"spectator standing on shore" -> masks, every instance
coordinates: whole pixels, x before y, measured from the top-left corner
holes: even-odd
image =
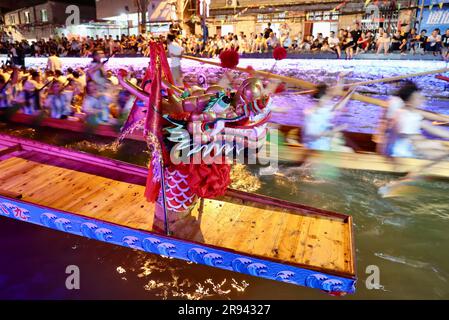
[[[352,38],[354,42],[356,44],[361,36],[362,32],[359,21],[358,23],[357,21],[354,25],[353,29],[350,32]]]
[[[269,21],[267,28],[265,28],[263,36],[266,40],[267,39],[269,38],[271,33],[273,33],[273,30],[271,28],[271,24]]]
[[[284,36],[288,34],[290,34],[291,30],[291,29],[287,23],[286,22],[282,24],[279,28],[280,37],[282,38]]]
[[[71,43],[70,52],[68,53],[72,56],[79,56],[81,51],[81,46],[78,41],[77,39],[73,39]]]
[[[52,51],[50,55],[47,60],[47,67],[46,69],[51,71],[54,72],[57,70],[62,70],[62,64],[60,58],[57,56],[55,51]]]
[[[167,43],[168,55],[171,59],[170,62],[170,68],[174,79],[175,85],[179,86],[183,86],[182,72],[181,67],[181,58],[184,50],[176,41],[176,37],[172,34],[167,35]]]

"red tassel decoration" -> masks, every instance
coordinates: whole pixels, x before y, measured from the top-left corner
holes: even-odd
[[[234,68],[238,65],[239,61],[239,55],[237,51],[232,49],[222,51],[219,56],[221,62],[221,66],[224,68],[230,68],[230,69]]]

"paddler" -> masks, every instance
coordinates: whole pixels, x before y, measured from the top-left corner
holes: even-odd
[[[41,89],[43,88],[43,84],[41,82],[41,77],[39,72],[33,70],[30,74],[30,78],[25,81],[23,85],[23,90],[20,94],[18,101],[22,106],[23,113],[30,115],[33,114],[40,109],[40,101]]]
[[[10,91],[10,87],[11,87],[7,80],[5,78],[3,74],[0,74],[0,109],[3,108],[11,107],[11,101],[10,96],[11,98]]]
[[[60,81],[54,81],[51,85],[47,97],[45,101],[45,106],[50,112],[50,117],[58,119],[64,119],[68,117],[71,113],[70,102],[67,96],[63,91],[64,88]]]
[[[100,94],[98,86],[94,81],[88,81],[86,88],[86,95],[84,99],[82,107],[82,111],[90,116],[93,121],[97,124],[102,123],[108,123],[110,120],[110,110],[109,105],[111,102],[109,96]]]
[[[414,82],[407,81],[398,92],[397,96],[403,101],[403,106],[395,109],[391,116],[391,126],[394,131],[394,137],[391,141],[391,146],[389,149],[391,157],[408,157],[417,158],[424,157],[429,159],[433,159],[449,152],[440,142],[430,141],[423,136],[421,130],[425,131],[441,138],[449,139],[449,131],[433,126],[431,122],[425,120],[419,109],[426,100]]]
[[[87,75],[88,79],[94,81],[97,85],[106,89],[106,87],[109,82],[106,76],[106,72],[104,68],[104,62],[102,62],[104,55],[103,51],[99,50],[95,50],[92,55],[92,61],[89,66],[88,68]]]
[[[424,130],[433,135],[445,139],[449,139],[449,130],[442,129],[425,120],[419,109],[425,100],[418,87],[413,82],[409,81],[398,91],[397,96],[402,100],[403,105],[395,110],[391,118],[391,126],[394,131],[393,138],[390,142],[391,157],[398,157],[423,158],[431,161],[429,163],[418,167],[411,171],[403,178],[399,180],[391,182],[386,185],[379,188],[379,192],[383,197],[400,196],[402,193],[400,188],[411,181],[424,175],[426,170],[449,158],[449,149],[440,141],[434,140],[430,140],[423,136],[421,131]]]
[[[316,89],[316,92],[313,97],[319,101],[316,105],[305,110],[304,115],[303,140],[304,144],[308,149],[326,151],[351,151],[340,143],[335,143],[336,138],[340,130],[334,126],[333,121],[337,113],[337,106],[333,101],[334,97],[342,95],[342,86],[338,85],[330,89],[326,84],[319,84]]]
[[[398,110],[404,107],[404,100],[399,96],[399,92],[396,95],[391,97],[388,103],[388,107],[386,108],[380,121],[378,134],[375,141],[378,147],[377,152],[386,156],[391,157],[392,155],[392,147],[395,140],[396,131],[393,124],[393,117]]]

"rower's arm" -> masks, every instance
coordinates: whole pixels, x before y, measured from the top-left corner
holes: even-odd
[[[124,78],[125,74],[121,73],[120,71],[117,75],[120,85],[124,88],[129,92],[134,95],[139,99],[143,101],[144,101],[145,105],[149,103],[149,94],[146,92],[141,88],[135,85],[134,85]]]
[[[430,123],[426,121],[423,121],[421,125],[422,128],[433,135],[446,139],[449,139],[449,130],[446,130],[436,126],[434,126]]]

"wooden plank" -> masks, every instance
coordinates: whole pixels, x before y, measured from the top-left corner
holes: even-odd
[[[278,256],[294,261],[298,261],[295,256],[296,251],[300,238],[300,236],[307,222],[310,223],[310,219],[306,219],[301,216],[292,215],[288,215],[286,224],[287,228],[283,233],[281,238],[277,246],[273,249]]]
[[[263,219],[264,213],[260,211],[256,213],[256,209],[251,207],[234,205],[236,207],[227,212],[230,218],[224,225],[220,225],[216,233],[221,234],[216,241],[218,246],[222,246],[228,248],[244,248],[245,252],[250,252],[251,250],[245,240],[245,239],[252,231],[251,227],[252,223],[255,219]]]
[[[8,197],[17,199],[21,199],[22,198],[22,194],[20,193],[7,190],[1,189],[0,187],[0,195]]]

